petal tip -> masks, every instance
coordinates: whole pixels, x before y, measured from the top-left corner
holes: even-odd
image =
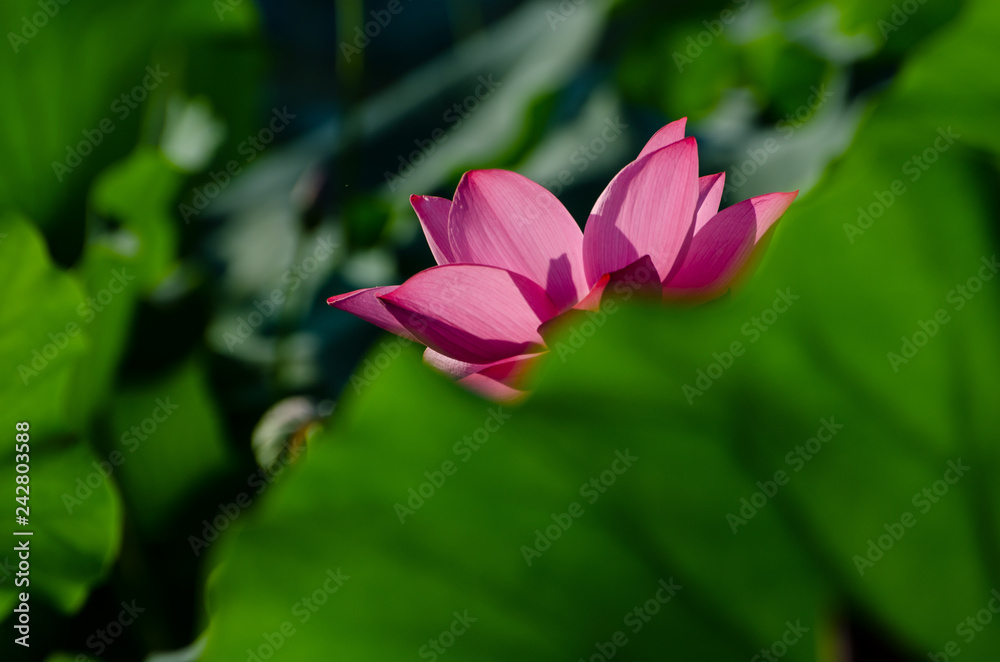
[[[349,292],[332,296],[326,299],[327,304],[338,309],[343,309],[341,302],[346,299],[350,298],[352,295],[357,294],[357,290],[353,292]]]

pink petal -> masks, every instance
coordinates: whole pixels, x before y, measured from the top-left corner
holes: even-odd
[[[454,379],[461,380],[474,374],[481,373],[495,380],[503,382],[512,387],[516,387],[524,377],[527,370],[531,368],[544,353],[536,353],[517,356],[486,364],[481,364],[462,362],[440,353],[428,347],[424,353],[424,361],[432,367]]]
[[[661,278],[653,266],[649,256],[645,256],[627,267],[603,276],[587,296],[571,310],[543,324],[538,331],[548,340],[553,334],[557,334],[586,320],[585,312],[595,312],[601,309],[605,295],[625,301],[634,297],[659,300],[662,296],[662,287]]]
[[[663,278],[663,282],[669,282],[681,267],[690,247],[694,235],[717,213],[724,190],[725,172],[699,178],[699,198],[692,235],[687,237],[679,252],[679,259],[675,261],[671,271]]]
[[[792,193],[771,193],[746,200],[729,207],[718,213],[696,233],[680,269],[664,283],[664,295],[669,298],[708,297],[720,294],[726,290],[749,258],[756,243],[785,211],[797,195],[797,191]]]
[[[791,192],[777,192],[754,197],[750,199],[754,206],[757,220],[755,243],[760,241],[764,235],[784,213],[797,196],[799,190]]]
[[[684,139],[687,117],[669,123],[656,132],[646,144],[638,156],[637,159],[647,155],[657,150]]]
[[[724,190],[725,180],[725,172],[699,178],[699,196],[694,228],[695,234],[718,212]]]
[[[660,296],[662,287],[661,279],[649,255],[643,257],[624,268],[610,274],[610,279],[607,287],[612,288],[615,293],[622,294],[629,291]]]
[[[521,275],[498,268],[479,265],[453,264],[429,268],[419,273],[394,290],[381,297],[387,308],[419,341],[436,351],[458,360],[470,363],[488,363],[523,354],[544,342],[537,328],[559,312],[544,291],[535,283]]]
[[[545,353],[539,353],[521,356],[491,364],[479,371],[459,380],[458,383],[490,399],[502,401],[516,400],[527,393],[521,389],[530,372]]]
[[[617,271],[602,276],[584,299],[573,308],[578,311],[589,311],[593,312],[599,310],[606,292],[626,299],[637,293],[642,296],[659,298],[662,293],[662,285],[660,276],[653,265],[650,256],[644,256],[626,267]],[[543,336],[547,335],[550,326],[543,326],[541,330]],[[550,324],[557,324],[564,318],[560,317]]]
[[[386,308],[377,297],[393,292],[398,286],[380,286],[382,287],[367,288],[331,297],[326,301],[329,305],[357,316],[383,329],[411,340],[417,340]]]
[[[548,295],[560,310],[570,307],[587,292],[582,269],[582,234],[577,224],[555,196],[545,188],[516,173],[500,170],[467,171],[458,185],[448,224],[451,251],[455,261],[499,267],[522,275],[543,286]]]
[[[513,387],[519,387],[527,377],[528,374],[548,352],[523,355],[491,364],[485,367],[476,374],[496,380]]]
[[[478,364],[459,361],[446,355],[429,348],[425,349],[423,356],[425,363],[454,379],[460,379],[477,372],[484,367],[492,364]]]
[[[412,195],[409,200],[421,224],[425,237],[437,264],[441,265],[454,262],[448,237],[447,224],[452,202],[444,198],[432,196],[424,196]]]
[[[545,353],[526,354],[487,364],[475,364],[458,361],[428,348],[424,354],[425,362],[456,380],[462,385],[490,399],[505,401],[515,399],[525,394],[519,387],[529,371]]]
[[[610,282],[611,274],[604,274],[597,282],[586,296],[578,303],[574,306],[574,310],[595,311],[599,310],[603,294]]]
[[[592,286],[605,274],[623,269],[645,255],[649,255],[657,272],[668,275],[692,230],[698,198],[698,170],[697,147],[695,139],[687,138],[642,157],[620,171],[600,196],[587,223],[584,235],[584,264],[587,283]]]
[[[458,381],[462,386],[488,399],[499,402],[509,402],[514,401],[526,395],[526,392],[512,387],[501,380],[495,379],[483,373],[476,373]]]

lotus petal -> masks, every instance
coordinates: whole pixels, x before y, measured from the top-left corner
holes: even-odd
[[[516,173],[499,170],[480,170],[466,173],[458,185],[448,222],[451,252],[455,262],[479,264],[503,268],[526,277],[541,285],[560,310],[570,307],[588,292],[583,276],[582,247],[582,233],[570,214],[553,194],[538,184]]]
[[[425,345],[447,356],[463,362],[484,364],[527,353],[544,342],[537,328],[559,312],[542,288],[524,276],[499,268],[479,265],[453,264],[429,268],[417,274],[396,289],[379,298],[400,323]]]

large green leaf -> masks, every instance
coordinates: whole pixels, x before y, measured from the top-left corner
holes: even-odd
[[[2,454],[2,480],[14,493],[16,462],[27,465],[29,526],[15,528],[35,532],[30,538],[32,573],[30,579],[31,594],[67,611],[78,609],[90,588],[106,570],[118,547],[120,520],[117,496],[93,464],[96,460],[80,436],[80,426],[67,415],[71,372],[77,367],[87,336],[77,312],[84,299],[76,280],[52,267],[43,242],[35,229],[23,220],[9,217],[0,222],[0,273],[7,287],[7,299],[0,315],[0,344],[4,377],[0,384],[4,406],[1,427],[7,437]],[[29,423],[29,462],[15,456],[15,424],[20,421]],[[8,615],[16,587],[9,577],[0,586],[0,602]]]
[[[297,632],[282,651],[283,659],[310,659],[335,646],[338,659],[396,659],[429,650],[420,647],[450,626],[455,610],[479,619],[450,653],[456,659],[573,658],[591,655],[620,630],[628,640],[623,659],[647,659],[668,644],[683,654],[731,658],[769,644],[784,633],[786,620],[800,620],[810,631],[791,659],[808,659],[826,599],[816,571],[774,509],[760,513],[753,528],[734,537],[723,511],[756,488],[729,452],[711,441],[721,419],[707,414],[700,425],[666,428],[662,393],[650,391],[638,399],[627,389],[607,398],[606,374],[575,374],[575,389],[558,388],[516,410],[486,404],[429,374],[414,354],[397,360],[351,409],[338,434],[320,439],[303,467],[267,501],[264,513],[242,534],[213,591],[214,616],[205,660],[229,659],[238,651],[261,648],[286,620]],[[649,603],[650,616],[662,608],[655,600],[660,580],[671,581],[682,587],[649,626],[632,611]],[[283,568],[283,582],[246,581],[247,573],[264,564]],[[350,577],[327,602],[323,592],[327,569]],[[621,375],[633,368],[653,370],[640,354],[625,352]],[[735,602],[712,587],[754,595],[753,603]],[[761,571],[748,575],[738,561],[755,554]],[[314,594],[326,604],[314,612],[301,600]],[[551,549],[535,538],[552,527]],[[420,398],[399,399],[399,392],[422,393]],[[386,401],[394,401],[392,417],[383,415]],[[376,628],[386,627],[393,636],[375,636]],[[773,546],[787,554],[758,553]],[[697,512],[718,514],[710,520],[696,517]],[[721,629],[729,634],[717,639],[708,634]],[[329,521],[332,531],[310,523]],[[424,498],[412,496],[411,489],[424,491]]]
[[[82,322],[76,311],[85,300],[80,285],[72,278],[52,267],[44,241],[36,229],[20,217],[8,215],[0,218],[0,279],[4,282],[6,298],[0,312],[0,398],[4,404],[3,430],[13,431],[15,421],[29,420],[36,433],[65,432],[70,426],[67,413],[67,396],[71,373],[86,345]],[[5,445],[0,457],[9,458],[13,449]]]
[[[30,462],[30,518],[27,527],[15,526],[13,530],[31,530],[33,535],[16,538],[29,541],[31,570],[29,592],[33,599],[42,598],[64,612],[74,612],[82,606],[91,587],[104,577],[118,553],[122,522],[119,498],[108,478],[112,467],[102,458],[96,457],[84,442],[78,442],[61,448],[43,447],[32,451]],[[7,465],[2,472],[3,483],[14,485],[14,465]],[[0,594],[14,594],[20,591],[12,582],[5,582],[0,588]]]

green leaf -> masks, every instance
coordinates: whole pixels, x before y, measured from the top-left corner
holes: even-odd
[[[755,529],[734,537],[721,511],[754,485],[721,449],[705,442],[714,430],[692,428],[650,436],[650,418],[661,418],[658,392],[634,402],[627,391],[608,401],[604,382],[596,389],[559,390],[515,410],[483,403],[429,373],[416,355],[403,355],[351,407],[337,434],[313,442],[308,462],[269,495],[262,513],[243,532],[212,590],[213,618],[205,660],[228,659],[249,647],[256,650],[286,622],[297,631],[282,654],[298,660],[321,654],[333,640],[344,656],[392,659],[416,653],[451,624],[455,610],[479,619],[449,652],[454,659],[541,659],[588,656],[622,630],[632,660],[652,656],[668,642],[678,651],[732,657],[769,644],[785,630],[785,620],[801,619],[811,630],[801,652],[814,648],[812,635],[824,600],[809,560],[792,546],[793,534],[772,511],[760,513]],[[780,580],[745,574],[736,562],[747,553],[773,547],[789,551],[759,558]],[[247,581],[248,573],[262,566],[283,568],[283,582]],[[555,527],[550,549],[537,556],[524,551],[546,527]],[[655,602],[661,580],[683,587],[664,605]],[[326,570],[350,576],[334,594]],[[727,597],[742,590],[755,595],[753,604],[737,604]],[[696,506],[719,515],[703,522],[689,513]],[[646,628],[645,615],[628,614],[647,604],[655,626]],[[718,482],[704,483],[691,465],[715,476]],[[385,416],[382,402],[394,401],[393,416]],[[391,622],[392,637],[374,635]],[[316,521],[331,521],[332,529],[310,525]],[[728,587],[712,596],[704,587]],[[398,398],[404,390],[422,397]],[[429,498],[412,497],[411,487]],[[721,627],[728,636],[711,638]]]
[[[64,612],[72,613],[81,607],[91,587],[104,576],[116,556],[120,543],[121,511],[117,495],[102,473],[100,462],[82,441],[58,448],[33,446],[30,456],[29,525],[14,529],[33,531],[31,536],[18,537],[16,541],[28,540],[31,569],[29,591],[33,598],[40,597]],[[2,471],[4,484],[14,485],[15,467],[10,463]],[[12,582],[4,582],[0,587],[0,594],[13,595],[19,590]]]
[[[140,147],[128,159],[116,164],[103,173],[95,184],[91,197],[92,212],[100,219],[121,224],[120,230],[131,235],[118,239],[119,250],[113,249],[95,226],[91,228],[92,245],[94,250],[111,254],[119,264],[132,268],[138,275],[138,290],[146,290],[156,285],[172,265],[177,243],[177,231],[172,213],[172,204],[181,184],[181,175],[169,164],[158,150]],[[98,225],[97,219],[91,219],[94,226]]]
[[[46,662],[96,662],[95,658],[65,653],[57,653],[46,658]]]
[[[110,168],[99,178],[93,191],[85,252],[79,267],[81,278],[86,283],[88,297],[78,310],[81,322],[91,336],[92,343],[76,374],[73,405],[79,417],[84,418],[110,394],[118,364],[127,347],[134,312],[138,301],[155,287],[174,265],[177,235],[169,210],[180,183],[180,176],[155,149],[139,149],[129,159]]]
[[[118,461],[115,474],[127,504],[138,525],[145,533],[153,534],[165,527],[178,508],[188,502],[193,492],[223,471],[230,460],[222,425],[203,371],[197,362],[191,361],[163,379],[121,390],[114,396],[111,407],[111,428],[115,435],[107,446],[109,455]]]
[[[0,384],[0,396],[5,404],[1,428],[8,439],[1,454],[3,484],[15,486],[15,422],[24,421],[30,424],[29,514],[32,573],[30,577],[32,592],[65,611],[78,609],[91,586],[102,576],[118,547],[120,515],[116,496],[98,475],[79,506],[67,507],[63,497],[76,489],[76,481],[93,473],[92,455],[84,442],[78,441],[81,422],[68,416],[71,376],[86,345],[86,336],[77,311],[84,297],[76,280],[52,267],[43,241],[36,229],[22,219],[9,216],[0,221],[0,274],[7,286],[7,300],[0,315],[0,352],[6,377]],[[0,606],[9,614],[15,589],[13,580],[0,583]]]
[[[140,0],[93,3],[57,3],[54,15],[46,16],[36,0],[11,0],[0,5],[0,24],[7,26],[4,49],[0,49],[0,104],[5,119],[0,128],[0,151],[6,155],[0,170],[0,210],[18,209],[46,227],[78,217],[92,175],[134,149],[141,127],[149,93],[163,95],[167,89],[181,85],[185,52],[200,41],[248,34],[256,20],[252,2],[239,3],[220,17],[213,5],[226,4],[191,0],[179,3],[165,0]],[[35,102],[27,105],[16,100],[30,97]],[[148,70],[159,71],[153,78]]]
[[[3,431],[13,431],[15,421],[29,421],[37,434],[61,433],[73,428],[67,412],[68,389],[72,370],[86,347],[83,324],[77,312],[84,299],[81,288],[75,279],[52,267],[43,238],[35,228],[19,216],[7,215],[0,218],[0,277],[5,285],[6,300],[0,311],[0,373],[5,376],[0,382],[0,399],[4,404]],[[12,449],[6,446],[0,456],[6,458],[12,456]]]

